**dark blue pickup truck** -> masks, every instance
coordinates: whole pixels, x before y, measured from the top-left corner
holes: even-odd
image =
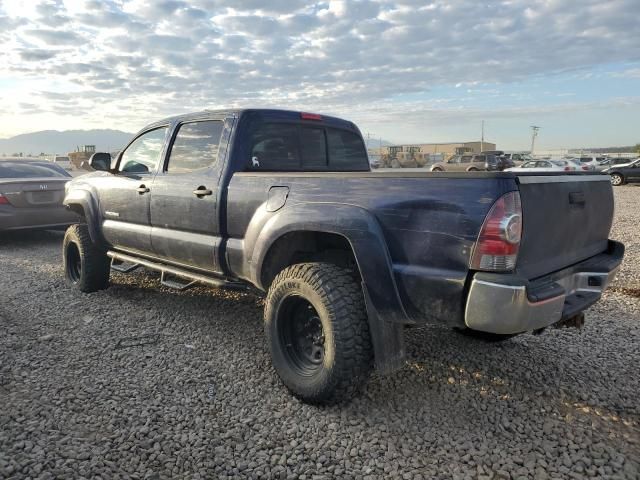
[[[73,179],[67,186],[64,204],[83,217],[83,223],[68,228],[63,245],[66,280],[83,293],[108,287],[110,269],[126,272],[141,266],[160,271],[162,284],[183,290],[196,282],[217,286],[257,289],[266,292],[265,329],[275,369],[286,386],[297,396],[312,403],[330,403],[350,398],[365,382],[373,368],[388,373],[404,365],[403,333],[405,326],[440,322],[465,333],[501,339],[555,325],[582,323],[583,311],[598,300],[620,265],[625,247],[608,239],[613,215],[613,195],[608,177],[604,175],[414,172],[400,170],[371,172],[362,135],[353,123],[333,117],[291,111],[255,110],[209,111],[170,118],[149,125],[137,134],[116,158],[97,152],[89,162],[97,172]]]

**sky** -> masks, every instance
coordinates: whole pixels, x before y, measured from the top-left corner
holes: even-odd
[[[437,1],[399,0],[322,1],[284,0],[62,0],[30,1],[0,0],[0,138],[45,129],[113,128],[132,132],[161,117],[209,108],[248,107],[280,107],[335,115],[354,121],[366,136],[398,143],[418,143],[479,140],[484,119],[486,139],[506,150],[528,150],[531,142],[531,125],[540,126],[537,149],[640,144],[640,0],[514,0],[492,1],[464,0]]]

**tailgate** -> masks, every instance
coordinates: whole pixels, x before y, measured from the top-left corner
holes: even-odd
[[[67,178],[41,178],[39,179],[20,179],[0,181],[0,191],[7,199],[11,205],[18,208],[25,207],[43,207],[61,205],[64,197],[64,192],[65,184],[71,179]]]
[[[561,269],[603,252],[607,249],[609,233],[612,225],[614,204],[612,187],[608,175],[533,175],[518,177],[523,214],[523,231],[516,269],[519,274],[529,279],[539,277]]]

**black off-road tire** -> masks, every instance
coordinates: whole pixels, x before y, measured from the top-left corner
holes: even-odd
[[[457,327],[452,329],[457,333],[461,335],[478,339],[482,340],[489,343],[496,343],[505,341],[511,339],[518,334],[499,334],[479,331],[464,327],[458,328]]]
[[[271,284],[265,303],[265,330],[274,368],[285,385],[294,395],[306,402],[316,404],[334,404],[347,401],[357,394],[366,383],[373,366],[372,346],[362,289],[353,271],[326,263],[305,263],[291,266],[280,272]],[[321,360],[317,365],[309,364],[307,357],[300,360],[295,345],[305,339],[298,331],[288,334],[289,330],[300,329],[300,315],[294,315],[291,305],[308,303],[306,309],[321,326],[323,343]],[[312,367],[305,368],[305,362]]]
[[[105,251],[94,244],[91,239],[86,225],[78,224],[69,227],[66,231],[63,242],[63,262],[66,280],[69,285],[85,293],[93,292],[107,288],[109,284],[110,260],[107,256]]]

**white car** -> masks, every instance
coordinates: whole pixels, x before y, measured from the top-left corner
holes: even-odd
[[[590,170],[596,170],[600,163],[608,159],[605,157],[583,156],[578,157],[571,157],[567,159],[572,160],[583,166],[588,166]]]
[[[514,164],[518,166],[525,162],[529,161],[533,161],[535,160],[530,154],[526,153],[504,153],[503,157],[514,162]]]
[[[525,162],[520,166],[507,169],[504,171],[517,172],[552,172],[575,171],[579,170],[579,166],[573,162],[566,160],[531,160]]]
[[[68,171],[73,169],[72,168],[72,164],[68,156],[60,156],[56,155],[52,160],[52,162],[58,165]]]

